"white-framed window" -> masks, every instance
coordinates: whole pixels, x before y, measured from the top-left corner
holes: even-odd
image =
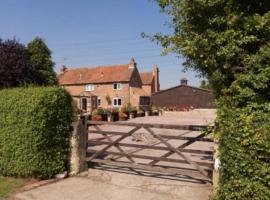
[[[93,91],[95,88],[94,84],[87,84],[85,88],[86,91]]]
[[[101,104],[101,99],[99,97],[97,100],[97,106],[100,106]]]
[[[113,105],[116,106],[121,106],[122,104],[122,99],[120,98],[114,98],[113,101]]]
[[[122,88],[122,84],[120,83],[114,83],[113,85],[113,89],[116,90],[121,90]]]

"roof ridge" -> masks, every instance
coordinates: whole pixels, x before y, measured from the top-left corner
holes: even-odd
[[[140,74],[144,74],[149,73],[150,74],[151,73],[152,75],[152,72],[150,71],[148,72],[140,72]]]
[[[72,70],[87,69],[93,69],[102,68],[117,67],[122,67],[130,65],[128,64],[116,64],[112,65],[104,65],[94,66],[78,67],[67,66],[67,70]]]
[[[212,92],[214,91],[210,90],[194,86],[186,85],[178,85],[176,86],[170,87],[166,89],[161,90],[157,92],[155,92],[151,95],[159,94],[157,93],[162,93],[166,91],[174,89],[180,87],[187,87],[200,90],[207,92]]]

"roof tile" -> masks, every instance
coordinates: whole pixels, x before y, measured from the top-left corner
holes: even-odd
[[[63,73],[58,76],[58,80],[60,85],[68,85],[79,84],[100,83],[121,82],[127,82],[130,80],[133,70],[134,69],[130,69],[128,64],[124,64],[126,65],[121,65],[101,66],[95,67],[79,68],[75,68],[71,69],[67,68],[67,70]]]
[[[152,84],[153,79],[153,75],[152,72],[143,72],[145,73],[140,73],[140,75],[143,85],[148,85]]]

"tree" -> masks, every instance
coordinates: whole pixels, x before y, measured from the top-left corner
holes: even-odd
[[[56,74],[53,69],[54,65],[54,64],[51,59],[51,52],[50,50],[45,43],[43,39],[37,37],[27,45],[27,50],[30,56],[31,62],[35,70],[35,80],[38,85],[53,85],[57,84],[57,79]]]
[[[159,4],[162,11],[169,15],[174,32],[170,35],[155,34],[152,38],[163,46],[165,53],[173,52],[186,58],[185,69],[194,69],[206,77],[220,98],[217,102],[218,110],[217,124],[215,132],[219,142],[219,156],[221,163],[219,181],[219,185],[215,199],[222,200],[238,199],[253,200],[270,199],[270,153],[269,149],[270,143],[270,137],[269,133],[270,125],[270,30],[270,0],[264,0],[256,1],[252,0],[156,0]]]
[[[168,35],[157,34],[151,38],[163,46],[165,52],[173,52],[185,57],[186,59],[185,65],[186,69],[193,69],[197,71],[207,78],[217,93],[220,94],[223,88],[228,88],[235,79],[241,74],[249,73],[251,71],[255,73],[260,72],[262,66],[269,66],[270,62],[269,55],[265,57],[265,52],[268,52],[270,48],[270,11],[270,0],[264,0],[257,1],[251,0],[233,0],[229,1],[219,0],[157,0],[162,12],[170,16],[171,22],[171,26],[174,30],[173,34]]]
[[[28,55],[24,45],[19,43],[16,39],[12,39],[14,40],[8,40],[4,41],[0,40],[0,88],[5,88],[14,87],[26,84],[33,83],[34,71],[34,70],[30,61],[30,59],[29,55]]]
[[[209,82],[205,80],[202,80],[201,83],[200,88],[204,89],[211,90],[212,88]]]

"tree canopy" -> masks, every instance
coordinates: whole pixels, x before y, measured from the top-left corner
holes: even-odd
[[[219,186],[214,199],[221,200],[243,200],[257,200],[270,199],[270,137],[269,133],[270,125],[269,121],[270,117],[270,6],[270,0],[255,1],[251,0],[156,0],[160,6],[161,10],[170,16],[171,22],[170,26],[175,30],[171,35],[156,34],[152,38],[164,47],[165,53],[172,52],[176,53],[180,56],[184,56],[186,60],[185,65],[186,69],[192,69],[197,71],[207,78],[219,97],[217,103],[218,108],[215,133],[219,141],[219,157],[221,164],[219,171]]]
[[[51,52],[44,41],[41,38],[37,37],[27,45],[27,50],[30,56],[31,62],[35,70],[35,80],[38,85],[54,85],[57,83],[57,79],[56,74],[53,69],[54,65],[54,64],[51,58]]]
[[[159,43],[165,48],[165,52],[174,52],[185,57],[186,61],[184,65],[188,69],[192,69],[197,71],[208,79],[215,90],[219,95],[223,88],[228,88],[239,75],[252,72],[265,74],[264,68],[270,64],[269,52],[270,46],[270,0],[264,0],[257,1],[251,0],[157,0],[162,12],[170,16],[170,25],[174,31],[171,35],[156,34],[153,39]]]
[[[8,40],[4,41],[0,40],[0,88],[14,87],[26,84],[33,83],[34,81],[34,70],[31,63],[29,55],[28,55],[24,45],[19,43],[17,40],[13,39],[14,40]]]
[[[204,80],[202,80],[201,83],[200,88],[210,90],[212,89],[212,87],[208,81]]]
[[[36,38],[28,44],[27,49],[25,46],[15,39],[3,41],[0,38],[0,88],[5,88],[16,87],[29,84],[42,85],[53,85],[57,84],[57,78],[56,74],[53,69],[54,65],[51,59],[51,52],[45,43],[41,38]]]

